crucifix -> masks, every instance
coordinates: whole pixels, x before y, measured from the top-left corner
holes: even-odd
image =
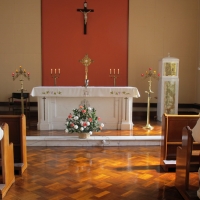
[[[87,14],[90,12],[94,12],[94,9],[87,9],[87,3],[85,0],[84,4],[84,8],[82,9],[77,9],[78,12],[82,12],[84,16],[84,34],[87,34]]]

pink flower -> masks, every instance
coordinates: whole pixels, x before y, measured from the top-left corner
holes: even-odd
[[[69,125],[72,127],[74,127],[74,124],[72,123]]]
[[[86,127],[87,126],[87,122],[83,122],[83,127]]]
[[[142,78],[144,75],[145,74],[141,74]]]
[[[80,105],[79,108],[82,109],[83,109],[83,106]]]
[[[92,122],[92,118],[89,118],[88,121],[91,122]]]
[[[152,70],[152,68],[149,68],[149,70]]]
[[[70,119],[72,118],[72,114],[70,113],[71,114],[67,117]]]
[[[82,113],[86,113],[86,110],[82,110]]]
[[[160,76],[160,73],[158,73],[158,76]]]
[[[101,119],[99,116],[98,118],[99,122]]]

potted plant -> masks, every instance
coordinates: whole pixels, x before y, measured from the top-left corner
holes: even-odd
[[[93,132],[97,132],[101,131],[104,126],[104,124],[99,122],[100,120],[101,119],[97,116],[96,115],[96,111],[95,109],[90,107],[86,107],[86,105],[80,105],[78,109],[73,109],[73,113],[74,114],[70,113],[66,120],[66,127],[65,132],[68,133],[77,133],[79,134],[79,138],[88,138]]]

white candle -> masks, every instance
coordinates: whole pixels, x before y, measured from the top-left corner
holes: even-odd
[[[58,69],[59,73],[60,75],[60,69]]]
[[[55,70],[55,75],[56,73],[56,68]]]
[[[118,70],[118,75],[119,73],[119,68]]]
[[[51,75],[52,73],[52,68],[51,70]]]
[[[115,68],[114,70],[114,75],[115,73]]]
[[[111,68],[110,70],[110,75],[111,73]]]

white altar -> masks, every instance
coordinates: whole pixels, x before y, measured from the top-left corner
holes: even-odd
[[[50,87],[43,86],[39,87],[35,87],[32,89],[31,96],[37,97],[38,105],[38,122],[37,126],[38,130],[64,130],[67,116],[71,113],[73,109],[77,108],[81,105],[85,104],[91,107],[96,109],[97,116],[101,118],[101,122],[105,124],[104,129],[109,129],[132,130],[133,128],[132,115],[133,97],[136,98],[140,97],[138,89],[134,87],[69,87],[64,87],[52,86]]]

